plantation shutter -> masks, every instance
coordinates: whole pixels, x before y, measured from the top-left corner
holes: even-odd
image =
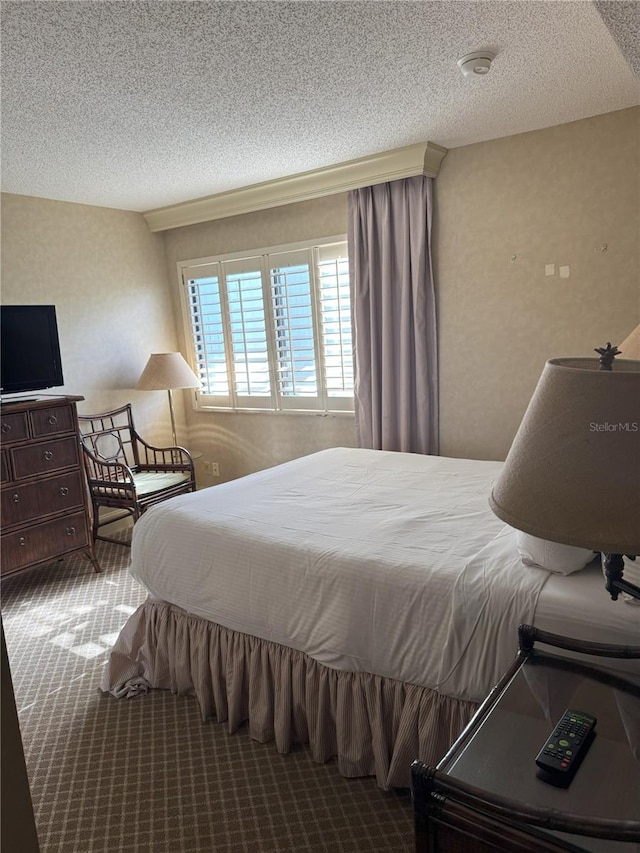
[[[278,407],[284,409],[320,408],[320,378],[318,374],[318,362],[312,254],[309,250],[268,254],[268,259],[272,320],[274,332]]]
[[[254,257],[222,262],[228,309],[228,344],[232,369],[235,405],[239,407],[271,407],[272,399],[268,341],[260,257]]]
[[[329,409],[353,410],[353,360],[349,271],[347,243],[321,246],[316,248],[316,258],[321,319],[321,349],[324,366],[327,403]]]
[[[195,370],[202,383],[201,396],[207,399],[208,405],[227,406],[231,405],[229,379],[227,367],[221,288],[218,263],[183,269],[183,281],[188,309],[187,321],[189,326],[193,343],[195,360]]]
[[[241,409],[353,411],[353,370],[347,242],[335,238],[326,241],[265,249],[248,256],[222,256],[179,264],[183,286],[183,303],[187,336],[193,347],[193,362],[203,387],[196,395],[197,406]]]

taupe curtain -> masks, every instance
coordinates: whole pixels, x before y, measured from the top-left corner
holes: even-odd
[[[358,445],[366,448],[438,454],[438,382],[435,301],[431,254],[431,236],[433,179],[422,176],[408,178],[349,192],[348,225],[354,352],[356,429]]]

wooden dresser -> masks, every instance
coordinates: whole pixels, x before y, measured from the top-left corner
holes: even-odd
[[[82,550],[98,573],[100,568],[95,555],[91,533],[90,508],[79,439],[76,402],[85,398],[74,396],[39,396],[36,400],[3,402],[0,408],[1,502],[1,576],[25,570],[35,565],[53,561],[75,551]]]

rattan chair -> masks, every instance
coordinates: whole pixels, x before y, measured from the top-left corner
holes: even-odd
[[[130,403],[121,408],[101,414],[79,416],[83,454],[93,509],[93,538],[123,544],[129,544],[121,540],[99,534],[99,529],[130,514],[135,522],[148,507],[174,496],[194,491],[196,487],[193,461],[188,451],[180,447],[154,447],[143,440],[135,429]],[[100,521],[100,507],[121,509],[123,514]]]

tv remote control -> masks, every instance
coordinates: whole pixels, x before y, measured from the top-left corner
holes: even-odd
[[[596,717],[585,712],[567,709],[540,751],[535,760],[540,771],[539,776],[544,781],[559,787],[567,787],[578,769],[595,736]]]

